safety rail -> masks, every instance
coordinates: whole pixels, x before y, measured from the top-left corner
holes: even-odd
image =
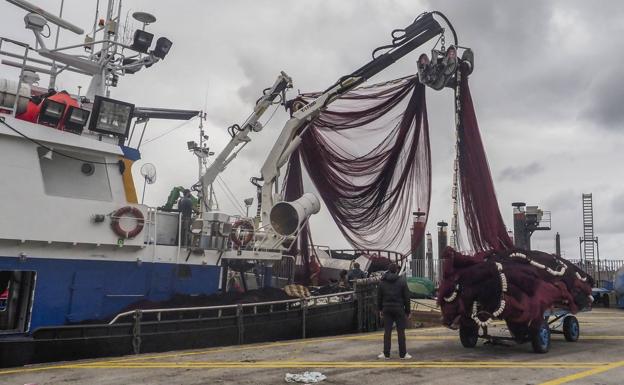
[[[303,307],[319,306],[342,302],[351,301],[354,297],[355,291],[348,291],[317,296],[301,299],[301,298],[286,300],[227,305],[198,307],[163,308],[153,309],[137,309],[124,312],[117,314],[108,324],[113,325],[119,320],[124,317],[148,314],[155,314],[158,321],[162,319],[162,314],[180,312],[203,311],[217,311],[218,317],[223,316],[223,310],[232,309],[237,309],[237,313],[242,314],[242,310],[248,308],[253,309],[252,314],[257,314],[259,307],[269,306],[269,313],[274,311],[275,305],[285,305],[285,309],[288,310],[292,307]]]
[[[624,265],[624,260],[605,259],[601,259],[597,261],[579,260],[570,260],[568,261],[580,268],[588,274],[591,275],[595,282],[595,286],[599,287],[603,285],[604,281],[613,283],[616,271]]]
[[[414,277],[423,277],[428,279],[432,281],[436,287],[438,286],[441,279],[442,272],[442,268],[443,260],[435,258],[414,258],[410,261],[411,275]]]
[[[371,249],[330,249],[329,253],[332,258],[341,259],[355,259],[362,255],[385,257],[394,262],[398,263],[402,263],[405,258],[405,255],[399,252],[387,250]],[[352,255],[352,258],[348,258],[344,255]]]
[[[20,69],[19,77],[16,89],[15,99],[13,105],[10,109],[13,115],[16,116],[17,114],[21,90],[24,76],[24,71],[28,69],[34,70],[34,68],[28,66],[27,62],[32,59],[28,58],[29,52],[33,49],[30,45],[15,40],[3,37],[0,37],[0,55],[22,59],[21,63],[10,62],[5,60],[0,61],[2,64],[16,67]],[[25,50],[23,55],[15,54],[7,51],[3,51],[2,48],[5,42],[13,44],[21,47]]]

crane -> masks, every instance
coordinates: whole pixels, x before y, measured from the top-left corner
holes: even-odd
[[[281,167],[285,165],[291,155],[301,143],[306,129],[299,129],[314,119],[331,103],[348,91],[352,90],[406,55],[438,35],[443,36],[444,30],[433,16],[437,15],[443,18],[450,28],[457,42],[455,31],[446,17],[440,12],[434,11],[423,13],[404,29],[397,29],[392,32],[392,43],[373,50],[373,60],[350,74],[342,77],[314,100],[296,111],[284,126],[261,169],[261,175],[264,182],[261,195],[261,220],[266,233],[256,241],[256,248],[274,249],[284,238],[294,236],[309,217],[321,208],[317,197],[308,193],[295,202],[280,202],[278,179]]]
[[[230,127],[232,136],[231,140],[219,154],[201,177],[198,183],[201,187],[202,205],[202,211],[209,211],[208,200],[206,197],[210,196],[209,190],[219,174],[224,171],[228,164],[235,159],[238,154],[251,140],[249,136],[250,132],[259,132],[263,128],[259,120],[269,106],[273,104],[278,97],[282,96],[282,101],[286,90],[292,87],[292,80],[286,73],[282,71],[272,86],[264,91],[263,95],[257,102],[252,113],[245,121],[242,125],[234,125]]]

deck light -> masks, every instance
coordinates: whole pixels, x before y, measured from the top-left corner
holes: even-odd
[[[155,57],[162,59],[166,58],[165,57],[168,53],[173,43],[168,39],[164,37],[161,37],[157,40],[155,48],[152,52]]]
[[[67,113],[65,121],[65,130],[77,134],[81,134],[85,125],[87,124],[90,115],[90,111],[76,107],[70,106]]]
[[[38,123],[52,126],[56,127],[63,117],[65,111],[66,105],[48,98],[43,101],[40,111],[39,116]]]
[[[127,137],[128,132],[131,122],[134,106],[133,104],[103,97],[96,95],[92,111],[92,117],[89,126],[89,130],[91,131],[123,137]]]
[[[143,53],[147,53],[148,50],[152,43],[154,35],[146,31],[137,29],[134,34],[133,41],[131,48],[136,51]]]

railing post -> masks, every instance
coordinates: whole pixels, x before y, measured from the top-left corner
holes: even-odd
[[[306,337],[306,330],[307,328],[306,323],[307,311],[308,305],[308,301],[304,298],[302,301],[302,338],[305,339]]]
[[[244,343],[244,335],[243,308],[242,304],[237,304],[237,309],[236,313],[237,317],[238,339],[238,343],[239,345]]]
[[[354,285],[355,292],[354,294],[354,298],[356,306],[357,318],[357,329],[359,333],[364,331],[363,321],[364,323],[364,318],[363,309],[365,308],[364,303],[365,299],[361,287],[363,285],[358,285],[357,280]]]
[[[134,354],[140,354],[141,340],[141,325],[142,311],[137,309],[134,313],[133,337],[132,342],[133,350]]]

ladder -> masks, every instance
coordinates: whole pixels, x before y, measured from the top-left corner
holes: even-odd
[[[594,231],[593,210],[592,195],[591,193],[587,194],[583,193],[582,196],[583,229],[583,237],[582,241],[583,247],[583,257],[586,263],[587,262],[595,263],[595,242]]]

